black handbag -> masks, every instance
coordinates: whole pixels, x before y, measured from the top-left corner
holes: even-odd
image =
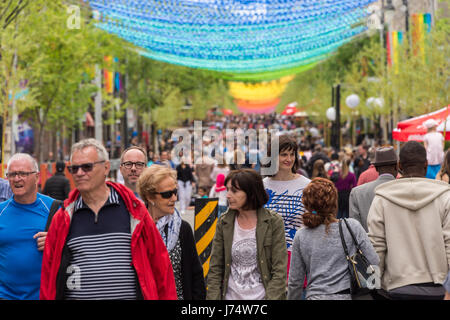
[[[373,289],[372,280],[376,274],[375,269],[370,263],[363,253],[348,223],[345,218],[339,220],[339,231],[343,247],[346,257],[348,263],[348,267],[351,279],[350,290],[352,296],[358,296],[362,295],[367,294]],[[350,256],[348,250],[344,237],[342,230],[342,220],[344,221],[356,247],[356,251],[354,255]]]

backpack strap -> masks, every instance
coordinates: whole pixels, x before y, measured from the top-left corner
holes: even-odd
[[[54,200],[50,208],[50,209],[47,221],[46,223],[45,232],[48,232],[52,219],[55,213],[56,213],[63,203],[63,201],[58,200]]]

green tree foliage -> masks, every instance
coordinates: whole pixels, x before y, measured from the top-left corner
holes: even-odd
[[[285,105],[296,100],[299,107],[312,114],[317,115],[317,120],[321,121],[326,119],[325,112],[331,106],[332,90],[333,85],[342,82],[348,72],[348,68],[355,59],[355,54],[364,48],[371,40],[366,37],[360,37],[344,45],[340,48],[326,60],[311,69],[297,75],[294,80],[290,82],[276,110],[280,112],[284,109]]]
[[[386,60],[386,50],[382,45],[378,34],[371,36],[357,39],[341,47],[334,55],[314,68],[298,75],[289,85],[278,108],[280,112],[288,102],[297,101],[300,107],[311,113],[315,112],[318,116],[317,120],[321,121],[326,120],[325,113],[327,108],[331,107],[331,88],[333,84],[339,83],[343,84],[341,92],[341,121],[345,121],[351,117],[352,110],[345,105],[345,98],[349,95],[355,93],[360,97],[360,103],[355,110],[359,116],[372,119],[379,117],[393,117],[394,125],[398,121],[411,116],[415,116],[441,108],[449,103],[448,97],[450,77],[449,57],[450,53],[450,26],[449,19],[438,19],[435,25],[425,37],[424,48],[425,55],[415,51],[411,41],[404,36],[403,44],[399,47],[398,56],[398,63],[396,67],[388,67]],[[366,100],[371,97],[377,97],[382,99],[383,105],[366,105]],[[410,32],[409,39],[413,37]],[[382,125],[387,126],[385,121]]]
[[[3,0],[0,4],[0,28],[5,29],[12,23],[15,21],[24,8],[28,6],[30,2],[29,0]]]
[[[172,65],[165,63],[148,59],[138,54],[133,49],[126,53],[125,71],[127,75],[127,100],[137,110],[139,115],[145,115],[142,119],[148,119],[159,128],[173,127],[180,125],[182,120],[189,119],[204,119],[207,110],[218,104],[228,108],[232,103],[227,91],[226,83],[215,72]],[[193,107],[186,110],[182,108],[189,102]]]
[[[15,25],[11,24],[8,29],[14,31],[15,39],[11,42],[5,40],[9,33],[3,31],[2,46],[9,54],[0,62],[3,67],[10,65],[11,53],[17,54],[18,60],[15,80],[9,85],[16,87],[19,80],[26,80],[30,91],[22,103],[17,104],[18,111],[26,119],[31,120],[38,133],[37,143],[39,160],[44,160],[39,147],[43,145],[44,130],[54,132],[61,129],[63,125],[67,127],[75,127],[83,120],[83,116],[92,101],[92,96],[97,89],[92,82],[94,65],[103,66],[103,56],[121,52],[120,40],[101,31],[94,26],[94,22],[82,11],[79,17],[79,25],[73,26],[69,24],[71,17],[64,2],[60,0],[56,1],[35,0],[32,4],[23,9],[15,21]]]
[[[392,111],[395,123],[403,118],[420,115],[441,108],[449,103],[448,96],[448,86],[450,78],[450,62],[449,29],[448,19],[437,20],[436,26],[425,36],[423,56],[415,47],[410,34],[404,40],[399,47],[397,64],[389,67],[384,56],[386,54],[379,41],[372,41],[357,54],[345,78],[345,83],[350,84],[351,91],[347,90],[343,96],[354,92],[359,95],[362,102],[358,108],[363,116],[372,116],[376,114],[387,115]],[[385,103],[383,107],[368,106],[364,103],[368,97],[382,97]],[[366,76],[361,76],[364,68],[366,69]],[[367,61],[366,65],[361,64],[361,61]]]

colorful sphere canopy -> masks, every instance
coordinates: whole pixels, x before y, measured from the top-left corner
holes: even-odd
[[[280,101],[280,97],[286,88],[287,85],[295,76],[286,76],[278,80],[266,81],[256,83],[252,83],[229,81],[229,92],[232,97],[235,98],[234,102],[239,110],[244,113],[269,113],[274,112],[276,107]]]
[[[271,80],[298,73],[313,66],[339,47],[366,29],[365,25],[361,23],[367,15],[365,7],[376,0],[83,0],[90,3],[92,9],[101,13],[98,27],[119,36],[141,48],[140,53],[150,58],[173,64],[222,72],[224,77],[231,80],[250,81]]]

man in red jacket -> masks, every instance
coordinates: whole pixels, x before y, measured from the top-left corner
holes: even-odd
[[[65,201],[63,207],[54,215],[46,240],[42,265],[40,299],[114,299],[118,300],[129,299],[177,299],[174,276],[167,250],[153,221],[144,206],[128,188],[116,183],[106,182],[110,167],[107,152],[103,145],[95,139],[86,139],[72,145],[71,164],[68,168],[73,177],[76,188]]]

